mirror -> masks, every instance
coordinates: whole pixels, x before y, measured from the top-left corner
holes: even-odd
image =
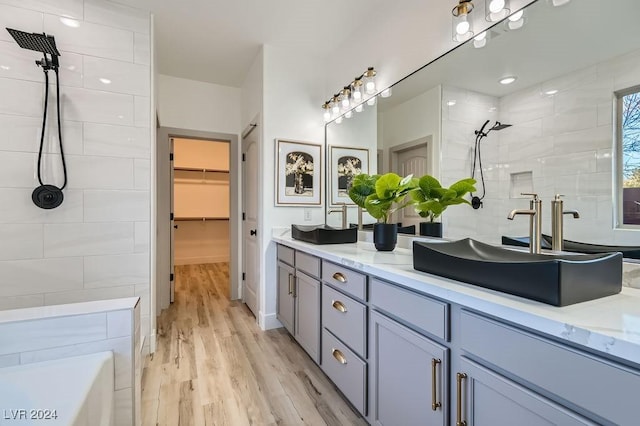
[[[446,186],[472,174],[476,131],[489,119],[491,127],[496,121],[513,126],[489,134],[478,144],[483,167],[476,165],[477,195],[482,196],[481,169],[486,192],[479,210],[466,206],[452,206],[442,216],[444,237],[455,239],[469,237],[490,243],[499,243],[502,235],[519,236],[528,235],[528,220],[522,216],[507,221],[507,214],[511,209],[528,207],[528,201],[520,192],[536,192],[543,201],[543,232],[550,234],[550,202],[555,194],[564,194],[564,209],[579,210],[580,219],[565,217],[564,238],[572,240],[607,244],[620,243],[620,233],[614,232],[614,194],[616,107],[616,93],[640,85],[640,28],[633,13],[625,13],[636,6],[633,0],[620,0],[613,5],[607,0],[574,0],[556,7],[552,1],[540,0],[525,8],[522,22],[502,21],[488,30],[485,47],[475,48],[473,39],[392,86],[392,97],[378,98],[376,106],[338,124],[334,121],[326,125],[328,183],[331,187],[331,146],[366,146],[371,151],[370,173],[393,171],[399,174],[433,174]],[[404,225],[421,221],[410,213],[399,219]],[[340,226],[339,215],[327,214],[327,223]],[[498,80],[509,75],[517,78],[511,85],[500,84]],[[355,222],[357,208],[349,208],[349,222]],[[368,136],[357,139],[351,136],[365,131]],[[370,117],[375,110],[375,122]]]

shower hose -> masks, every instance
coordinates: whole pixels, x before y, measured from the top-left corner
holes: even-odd
[[[45,135],[46,131],[46,126],[49,92],[49,81],[48,70],[45,66],[43,69],[45,77],[45,91],[44,108],[42,128],[38,157],[37,172],[38,180],[41,186],[46,186],[42,179],[41,170],[41,166]],[[53,67],[56,77],[56,96],[57,118],[57,129],[61,159],[63,170],[64,179],[62,185],[59,189],[61,190],[65,188],[67,184],[67,172],[62,140],[60,112],[60,100],[59,77],[57,67]]]

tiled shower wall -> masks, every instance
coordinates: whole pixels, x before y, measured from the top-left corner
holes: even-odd
[[[473,92],[452,88],[443,88],[443,180],[450,181],[468,175],[470,168],[470,155],[474,139],[473,130],[479,128],[486,119],[497,120],[514,125],[499,132],[493,132],[481,143],[487,191],[483,209],[474,212],[465,208],[452,208],[445,213],[445,236],[456,238],[472,235],[484,241],[499,243],[501,235],[523,236],[528,234],[528,221],[526,217],[517,217],[513,222],[506,219],[507,213],[513,208],[528,208],[528,200],[516,196],[512,174],[530,173],[531,180],[517,188],[531,190],[539,194],[543,201],[543,232],[550,233],[550,202],[555,194],[564,194],[564,208],[580,211],[580,220],[565,215],[565,239],[610,244],[637,244],[639,233],[632,230],[613,230],[613,127],[614,92],[640,84],[640,50],[517,92],[499,99],[492,98]],[[559,90],[555,95],[545,95],[549,90]],[[446,103],[456,98],[456,105],[450,106]]]
[[[140,296],[142,301],[142,335],[149,334],[150,144],[150,13],[101,0],[0,0],[0,309],[4,309],[133,296]],[[63,204],[54,210],[41,210],[31,202],[31,192],[38,184],[36,169],[44,93],[44,74],[33,62],[43,56],[37,52],[20,49],[3,27],[53,35],[60,51],[60,86],[63,141],[69,177]],[[43,181],[61,186],[62,176],[55,124],[55,91],[52,83],[50,92],[48,128],[43,166]],[[50,72],[50,81],[54,82],[54,73]]]

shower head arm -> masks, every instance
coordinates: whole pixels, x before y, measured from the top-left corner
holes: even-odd
[[[52,70],[57,71],[57,70],[59,66],[59,62],[57,56],[54,55],[50,55],[50,60],[47,56],[47,54],[43,52],[43,58],[40,60],[35,61],[37,65],[43,68],[43,71],[47,72],[48,70]]]

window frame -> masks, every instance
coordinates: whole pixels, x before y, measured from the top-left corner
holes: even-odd
[[[615,98],[614,120],[615,125],[614,134],[614,165],[613,169],[614,189],[614,200],[613,204],[614,212],[614,228],[626,230],[640,230],[640,225],[632,224],[624,224],[623,199],[624,164],[623,153],[622,117],[623,99],[626,96],[635,93],[640,93],[640,84],[620,90],[614,92]]]

